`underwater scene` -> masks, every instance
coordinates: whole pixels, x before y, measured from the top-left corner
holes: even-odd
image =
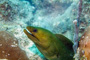
[[[90,0],[0,0],[0,60],[90,60]]]

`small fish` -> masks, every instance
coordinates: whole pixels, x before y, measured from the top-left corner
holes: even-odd
[[[24,28],[24,32],[28,37],[28,38],[32,40],[35,44],[41,53],[49,60],[73,60],[73,54],[74,56],[73,47],[72,49],[73,44],[69,39],[62,35],[58,34],[54,34],[51,32],[43,28],[39,27],[27,26],[27,30],[25,29]]]

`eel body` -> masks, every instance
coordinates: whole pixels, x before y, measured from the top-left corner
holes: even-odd
[[[26,34],[29,39],[33,41],[41,53],[49,60],[73,60],[73,54],[74,56],[73,47],[72,49],[73,44],[69,39],[64,36],[60,34],[54,34],[46,29],[39,27],[27,26],[27,29],[24,29],[24,33]]]

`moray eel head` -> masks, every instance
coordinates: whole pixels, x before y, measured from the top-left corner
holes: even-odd
[[[29,39],[31,39],[36,44],[40,45],[40,46],[43,46],[44,48],[49,46],[49,44],[51,40],[50,40],[53,37],[53,35],[50,35],[53,34],[50,31],[47,30],[39,27],[32,27],[32,26],[27,26],[27,29],[24,29],[24,33],[28,36]],[[51,33],[51,34],[50,34]],[[46,38],[47,37],[47,38]]]

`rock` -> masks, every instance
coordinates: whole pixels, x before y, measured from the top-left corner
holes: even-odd
[[[21,50],[18,44],[18,43],[17,39],[8,33],[9,32],[4,31],[0,31],[0,59],[13,60],[29,60],[29,59],[26,54],[25,51]]]

